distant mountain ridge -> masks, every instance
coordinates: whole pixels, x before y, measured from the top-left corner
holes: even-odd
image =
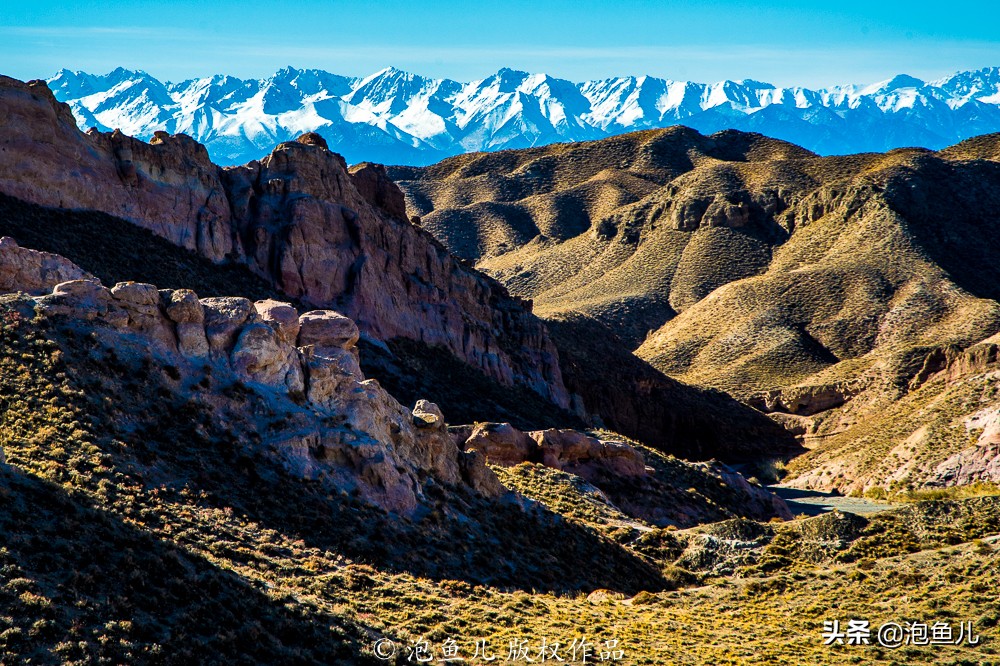
[[[319,133],[351,163],[371,161],[393,164],[426,165],[455,154],[537,146],[558,142],[592,140],[636,130],[683,124],[708,134],[727,128],[758,132],[795,143],[820,154],[844,154],[916,146],[938,149],[976,135],[1000,131],[1000,67],[961,72],[929,83],[904,74],[869,86],[847,85],[818,90],[773,85],[750,80],[705,84],[643,76],[627,76],[579,83],[505,68],[481,80],[463,83],[447,79],[431,79],[390,67],[364,78],[345,77],[321,70],[285,68],[264,79],[240,79],[225,75],[165,83],[144,72],[119,68],[103,76],[63,70],[47,81],[58,99],[70,105],[82,128],[115,129],[148,140],[156,130],[185,133],[205,144],[216,162],[234,165],[264,156],[273,145],[312,130]]]

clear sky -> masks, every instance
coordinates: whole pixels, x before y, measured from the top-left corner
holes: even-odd
[[[0,73],[23,79],[49,77],[62,67],[102,74],[118,66],[144,70],[166,81],[223,73],[244,77],[264,77],[284,66],[315,67],[347,75],[367,75],[389,65],[430,76],[469,80],[481,78],[504,66],[579,80],[626,74],[643,74],[702,82],[751,78],[778,84],[817,87],[839,83],[871,83],[901,72],[932,79],[960,70],[1000,65],[1000,11],[995,2],[890,2],[846,0],[834,3],[781,0],[703,2],[559,0],[448,2],[433,0],[259,2],[111,0],[5,0],[0,15]]]

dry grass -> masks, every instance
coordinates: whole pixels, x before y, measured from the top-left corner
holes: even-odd
[[[819,635],[824,619],[864,617],[873,621],[948,618],[972,621],[984,642],[973,650],[915,648],[901,655],[911,663],[966,658],[987,662],[998,654],[993,635],[1000,609],[986,592],[999,582],[994,547],[985,537],[1000,530],[991,499],[924,502],[846,530],[832,530],[820,518],[775,525],[732,520],[692,530],[656,529],[606,499],[628,488],[597,492],[574,477],[531,465],[505,471],[506,478],[545,505],[535,510],[490,505],[445,489],[430,492],[434,509],[414,521],[391,517],[304,481],[288,478],[255,452],[253,430],[231,415],[223,430],[208,403],[266,415],[254,392],[206,384],[216,397],[206,403],[178,395],[170,372],[122,349],[109,353],[84,330],[66,330],[58,322],[36,321],[7,298],[0,331],[0,387],[7,398],[0,413],[0,439],[10,464],[0,469],[0,659],[5,663],[375,663],[370,647],[380,635],[402,642],[425,639],[437,646],[452,637],[468,651],[477,639],[488,639],[498,652],[511,640],[619,642],[627,664],[842,663],[846,654],[873,661],[886,654],[823,648]],[[722,514],[734,501],[715,481],[682,462],[646,449],[647,460],[678,496]],[[755,557],[732,577],[684,570],[707,533],[717,539],[743,539],[747,529],[764,536]],[[592,603],[585,594],[598,586],[625,593]],[[732,551],[715,549],[715,563]]]
[[[676,129],[617,137],[615,141],[457,158],[403,174],[402,188],[417,194],[430,228],[447,243],[454,233],[491,235],[497,221],[475,215],[474,207],[497,196],[522,211],[523,242],[506,241],[502,252],[486,246],[470,255],[517,293],[535,299],[535,311],[552,322],[553,329],[568,328],[564,322],[591,322],[580,330],[605,325],[641,358],[665,374],[689,384],[719,389],[763,409],[771,397],[844,392],[843,404],[788,409],[797,415],[788,424],[806,430],[805,445],[813,450],[789,466],[802,485],[861,492],[877,484],[892,492],[915,490],[941,461],[970,444],[961,419],[992,404],[990,382],[970,375],[952,387],[955,377],[922,387],[939,368],[926,365],[945,349],[967,349],[1000,331],[1000,246],[993,242],[995,210],[1000,210],[1000,163],[996,162],[998,135],[979,137],[938,153],[917,149],[821,158],[755,136],[730,133],[705,138],[690,130]],[[615,179],[632,198],[597,198],[581,184],[617,169],[643,180]],[[553,219],[559,207],[578,220],[576,235],[543,233],[541,219]],[[462,225],[452,225],[447,216],[462,211]]]

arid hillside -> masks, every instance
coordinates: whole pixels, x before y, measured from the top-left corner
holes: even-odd
[[[191,290],[123,280],[110,288],[63,256],[22,247],[8,236],[0,239],[0,579],[0,661],[14,663],[211,663],[219,659],[244,663],[373,663],[372,646],[377,638],[413,635],[363,611],[369,591],[383,584],[405,594],[453,588],[460,599],[473,585],[567,594],[610,588],[630,593],[673,588],[685,582],[664,570],[668,562],[631,544],[642,532],[740,517],[761,520],[793,517],[784,502],[723,464],[685,462],[611,433],[555,429],[521,432],[506,424],[482,424],[449,430],[440,408],[424,399],[405,407],[360,369],[359,330],[353,321],[329,309],[300,312],[288,302],[232,296],[200,296]],[[536,544],[516,544],[526,534],[545,534]],[[509,442],[524,446],[521,458],[503,448]]]
[[[21,82],[0,76],[0,213],[0,231],[31,248],[60,253],[109,283],[136,279],[164,286],[204,289],[224,296],[229,278],[254,293],[274,295],[309,308],[334,308],[356,320],[369,350],[367,368],[402,401],[431,398],[462,421],[510,421],[527,428],[604,426],[684,457],[739,459],[794,448],[787,434],[759,413],[721,393],[692,388],[662,375],[620,344],[616,332],[591,321],[585,335],[575,325],[556,342],[553,331],[533,313],[531,303],[511,294],[503,285],[456,258],[427,231],[407,220],[403,195],[381,166],[364,163],[351,167],[316,134],[280,144],[267,157],[236,168],[213,165],[204,147],[187,136],[158,132],[148,144],[117,132],[79,131],[68,106],[57,102],[43,82]]]
[[[1000,136],[979,137],[937,153],[919,149],[821,159],[800,148],[757,135],[727,132],[706,137],[681,126],[590,143],[457,157],[423,169],[393,169],[412,211],[443,242],[534,304],[534,311],[551,322],[595,321],[615,331],[637,356],[669,376],[699,386],[720,389],[772,415],[815,451],[791,464],[803,484],[846,490],[956,482],[941,465],[970,445],[956,419],[995,409],[991,377],[968,383],[994,366],[987,339],[1000,331],[1000,246],[993,231],[1000,206]],[[920,444],[934,421],[953,430],[928,436],[935,445]],[[995,478],[982,465],[962,479]],[[962,460],[992,458],[979,450],[965,452]],[[967,352],[977,360],[957,367],[956,359]],[[937,375],[950,367],[949,381]]]
[[[736,132],[707,138],[684,129],[638,134],[610,143],[528,151],[542,156],[591,150],[574,168],[586,180],[615,164],[617,146],[630,150],[643,188],[563,240],[531,240],[509,252],[480,257],[483,264],[537,251],[536,270],[555,269],[559,255],[579,263],[567,276],[603,295],[579,306],[533,304],[454,256],[404,211],[402,194],[379,166],[346,164],[313,136],[279,146],[261,163],[220,170],[189,137],[163,134],[147,145],[118,133],[80,133],[43,84],[0,81],[0,318],[0,664],[405,664],[457,655],[471,664],[521,661],[636,665],[881,662],[897,654],[908,663],[992,663],[997,661],[999,499],[1000,349],[991,234],[992,194],[994,140],[980,139],[938,155],[916,151],[822,161],[790,145]],[[880,623],[947,619],[967,643],[883,647],[822,644],[825,623],[854,617]],[[664,293],[637,306],[634,331],[623,309],[651,282],[665,247],[680,253]],[[866,492],[867,498],[849,498],[765,485],[783,476],[794,485]]]
[[[442,413],[427,402],[404,408],[357,370],[357,328],[337,313],[302,313],[275,300],[198,296],[192,291],[124,281],[109,289],[64,258],[18,246],[6,237],[0,243],[0,327],[0,494],[0,659],[12,663],[196,663],[341,664],[408,663],[406,650],[423,640],[438,655],[449,638],[470,658],[476,641],[488,641],[495,652],[529,632],[568,648],[575,639],[621,652],[619,664],[721,663],[804,654],[814,664],[841,663],[845,651],[825,648],[818,639],[824,620],[847,613],[883,623],[907,616],[963,618],[982,640],[977,646],[915,646],[906,654],[922,663],[939,655],[996,659],[997,604],[986,592],[996,584],[997,499],[947,495],[865,517],[836,513],[794,520],[782,501],[719,463],[687,463],[608,432],[518,431],[503,423],[445,429]],[[389,660],[377,646],[393,645]]]

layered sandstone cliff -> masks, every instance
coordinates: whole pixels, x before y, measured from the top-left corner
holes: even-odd
[[[426,232],[408,222],[403,215],[402,195],[380,167],[364,164],[350,173],[343,159],[310,137],[282,144],[261,161],[225,170],[212,164],[204,147],[186,136],[158,133],[149,144],[119,133],[79,132],[68,107],[56,101],[43,81],[23,82],[0,76],[0,105],[5,119],[0,128],[0,192],[43,206],[101,211],[129,220],[180,246],[216,261],[242,261],[290,297],[308,306],[337,309],[355,320],[364,332],[381,339],[401,337],[443,347],[504,385],[524,384],[562,408],[571,404],[562,380],[557,353],[543,324],[532,315],[530,303],[509,295],[503,285],[464,266]]]

